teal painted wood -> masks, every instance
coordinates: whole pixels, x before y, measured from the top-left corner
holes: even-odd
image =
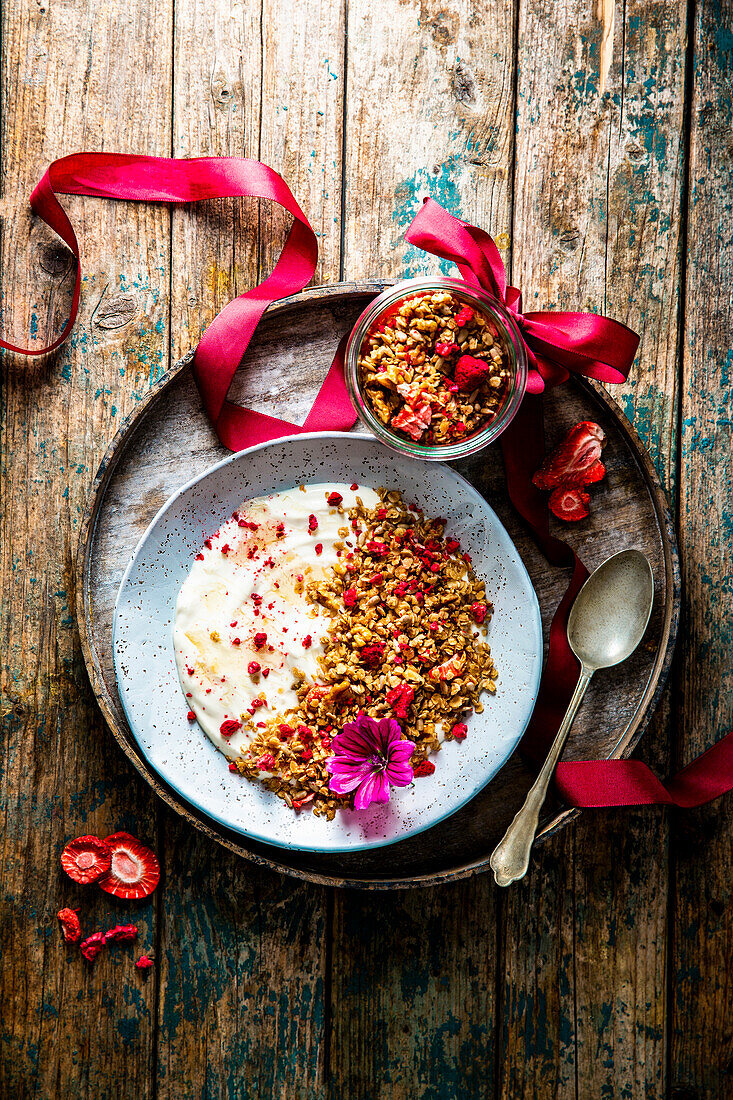
[[[532,4],[524,8],[519,39],[518,125],[514,220],[514,280],[537,307],[586,308],[610,313],[643,334],[631,382],[620,389],[625,410],[641,433],[669,489],[674,490],[677,420],[678,331],[684,126],[685,9],[679,3],[617,5],[613,56],[602,93],[600,75],[602,26],[593,7],[574,1],[557,4]],[[543,938],[529,937],[519,966],[508,967],[501,1009],[514,1059],[506,1065],[502,1096],[574,1096],[664,1096],[666,1084],[666,938],[668,823],[661,813],[582,814],[571,836],[557,837],[552,851],[543,854],[522,899],[506,898],[507,942],[522,938],[527,912],[541,916],[548,898],[572,894],[572,911]],[[550,990],[561,974],[565,993],[545,1015],[539,1073],[536,1025],[528,1021],[525,1004]],[[670,729],[663,710],[642,742],[642,754],[665,773]],[[571,885],[564,882],[568,862],[575,868]]]
[[[708,747],[733,726],[733,610],[731,606],[731,546],[733,539],[733,386],[731,380],[731,288],[733,281],[731,219],[733,212],[733,5],[706,0],[696,5],[692,37],[689,176],[683,392],[681,431],[680,525],[685,585],[685,642],[680,662],[678,763],[682,764]],[[730,795],[700,810],[674,819],[675,888],[673,898],[671,1020],[671,1082],[679,1094],[705,1100],[733,1098],[733,903],[733,818]]]

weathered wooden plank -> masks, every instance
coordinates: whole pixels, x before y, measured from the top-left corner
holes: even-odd
[[[697,755],[731,728],[733,713],[733,615],[730,598],[730,547],[733,534],[733,470],[730,318],[733,280],[733,248],[730,230],[733,207],[733,167],[730,156],[733,139],[733,8],[729,2],[704,2],[695,7],[692,89],[681,449],[680,518],[687,629],[681,659],[679,764]],[[733,1006],[733,832],[730,794],[705,808],[674,818],[675,887],[673,916],[671,1084],[683,1095],[703,1100],[733,1097],[733,1040],[730,1023]]]
[[[132,919],[140,926],[142,946],[152,948],[155,901],[130,908],[95,890],[75,887],[59,868],[58,856],[64,841],[81,833],[106,833],[123,827],[155,842],[154,799],[113,745],[89,693],[74,627],[73,567],[80,514],[93,473],[117,423],[167,364],[169,223],[166,209],[115,206],[95,200],[64,200],[79,230],[86,273],[79,322],[73,338],[55,357],[38,363],[3,355],[2,464],[0,579],[3,600],[0,654],[3,702],[2,859],[7,920],[2,921],[0,1093],[7,1095],[98,1097],[147,1095],[152,1087],[155,975],[144,983],[127,948],[100,959],[93,968],[61,941],[55,915],[62,905],[79,905],[85,932]],[[29,332],[42,342],[68,309],[73,269],[64,247],[32,220],[27,208],[28,194],[50,159],[84,147],[119,150],[122,139],[141,152],[166,154],[170,143],[167,104],[171,42],[170,5],[90,3],[20,3],[2,8],[2,256],[2,324],[20,344]],[[156,65],[140,65],[140,58],[156,57]]]
[[[391,6],[389,19],[379,6],[359,0],[349,4],[344,227],[344,277],[415,275],[436,270],[436,259],[405,245],[403,234],[427,193],[454,213],[490,229],[501,248],[507,249],[510,211],[510,158],[512,145],[514,13],[511,6],[491,0],[458,0],[417,2],[413,0]]]
[[[599,90],[603,32],[598,6],[580,1],[560,4],[537,3],[524,8],[519,37],[518,129],[513,248],[515,283],[524,289],[525,306],[592,309],[618,318],[643,334],[633,378],[619,396],[651,451],[661,473],[672,484],[675,458],[680,232],[683,148],[685,12],[679,5],[632,3],[616,14],[614,49],[605,76],[605,95]],[[575,858],[574,917],[558,937],[554,953],[539,959],[543,978],[531,980],[547,990],[553,971],[565,971],[563,960],[574,956],[572,999],[578,1095],[662,1096],[665,1086],[667,819],[659,813],[603,815],[586,814],[575,827],[575,844],[567,837],[554,840],[556,864]],[[543,855],[544,876],[533,880],[524,906],[509,897],[508,939],[523,927],[527,904],[531,911],[547,890],[552,857]],[[647,734],[641,753],[664,772],[667,766],[668,722],[662,717]],[[569,1021],[567,1009],[551,1022],[558,1080],[566,1081],[564,1033]],[[536,1096],[555,1095],[550,1063],[544,1081],[537,1084]],[[526,1026],[521,1012],[509,1029],[522,1035]]]
[[[495,892],[483,876],[458,885],[380,895],[353,893],[337,894],[333,934],[332,1024],[330,1048],[330,1097],[409,1098],[440,1100],[449,1097],[493,1097],[495,1043],[500,1042],[494,1023],[495,947]]]
[[[170,815],[166,817],[166,859],[173,871],[166,894],[158,1059],[160,1096],[251,1096],[317,1098],[323,1092],[324,1064],[327,892],[263,872],[216,847]],[[275,0],[264,4],[218,2],[216,7],[189,0],[176,6],[174,89],[174,150],[185,155],[240,155],[261,159],[282,173],[321,237],[320,278],[331,279],[339,270],[340,240],[334,229],[340,209],[343,23],[342,0],[310,0],[295,7]],[[173,346],[177,354],[194,345],[204,327],[228,300],[263,278],[274,263],[289,225],[283,213],[255,201],[228,200],[209,205],[209,213],[197,209],[175,211],[173,238]],[[296,418],[303,398],[295,385],[290,393],[271,394],[260,371],[250,387],[247,374],[236,384],[239,398]],[[199,891],[201,876],[208,888]]]
[[[388,19],[378,5],[351,0],[348,11],[348,53],[345,143],[344,277],[411,275],[436,269],[437,261],[405,246],[402,234],[428,192],[455,213],[489,227],[506,248],[510,201],[509,172],[512,143],[514,14],[511,6],[487,0],[472,4],[462,1],[392,4]],[[408,1097],[491,1096],[494,1088],[496,891],[487,876],[452,887],[394,898],[338,894],[335,905],[332,989],[335,1016],[330,1051],[332,1096]]]

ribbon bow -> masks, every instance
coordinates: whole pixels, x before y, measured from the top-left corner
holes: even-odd
[[[521,291],[508,284],[506,271],[499,251],[492,237],[480,228],[472,226],[451,215],[434,200],[427,198],[406,233],[406,239],[415,246],[455,263],[465,282],[479,286],[493,296],[513,314],[524,339],[530,364],[527,386],[527,393],[538,394],[546,388],[566,381],[571,371],[606,383],[618,383],[626,380],[639,344],[639,336],[619,321],[589,313],[555,311],[523,313]]]

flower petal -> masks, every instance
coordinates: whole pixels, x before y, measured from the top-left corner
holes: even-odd
[[[339,794],[344,794],[356,789],[371,778],[371,772],[366,775],[356,772],[352,772],[351,774],[333,775],[330,776],[329,789]]]
[[[384,774],[391,785],[400,787],[408,785],[412,782],[414,775],[413,768],[409,763],[403,762],[390,763],[386,768]]]
[[[355,809],[366,809],[372,802],[381,803],[389,802],[389,783],[382,771],[373,774],[363,781],[356,792],[355,799]]]
[[[414,750],[415,746],[413,742],[406,740],[393,742],[389,751],[389,761],[390,765],[394,761],[404,761],[410,758]]]

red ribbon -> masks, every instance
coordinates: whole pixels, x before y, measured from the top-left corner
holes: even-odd
[[[81,254],[73,228],[55,193],[83,195],[123,200],[182,204],[224,197],[246,196],[273,200],[293,215],[294,221],[274,270],[262,283],[230,302],[208,326],[195,352],[194,373],[205,408],[222,443],[234,451],[283,435],[322,430],[349,430],[357,416],[348,396],[343,373],[343,349],[341,345],[304,424],[300,426],[238,406],[227,399],[228,390],[258,323],[270,303],[304,289],[315,273],[318,249],[316,236],[285,182],[273,170],[258,161],[238,158],[200,158],[181,160],[145,156],[85,152],[64,157],[51,164],[30,198],[31,207],[65,242],[79,262]],[[0,339],[0,347],[25,355],[42,355],[56,349],[71,332],[78,312],[81,282],[81,265],[78,261],[70,315],[59,337],[43,348],[22,349]]]
[[[276,266],[265,281],[228,304],[209,325],[197,348],[193,368],[204,406],[222,443],[233,451],[287,434],[324,430],[348,430],[357,419],[344,383],[342,341],[323,385],[302,427],[241,407],[228,400],[228,391],[257,325],[269,303],[304,289],[314,274],[317,258],[316,236],[282,178],[260,162],[236,158],[202,158],[187,160],[84,152],[53,162],[30,198],[32,209],[63,239],[79,262],[78,242],[71,223],[55,196],[59,193],[177,204],[239,195],[270,199],[292,213],[294,221]],[[573,567],[572,581],[551,623],[549,653],[533,717],[521,744],[525,752],[539,760],[557,729],[578,677],[578,665],[566,641],[567,613],[588,572],[571,547],[550,535],[546,500],[532,484],[531,477],[543,458],[544,440],[541,400],[536,396],[547,386],[564,382],[572,371],[610,384],[626,379],[638,346],[638,336],[618,322],[594,314],[557,312],[522,313],[520,290],[508,285],[500,254],[490,235],[457,219],[428,198],[405,234],[409,242],[455,263],[465,281],[483,287],[513,312],[527,346],[530,363],[528,395],[502,440],[509,496],[551,564]],[[560,763],[555,774],[558,792],[569,804],[582,807],[661,804],[689,807],[703,804],[733,788],[733,732],[663,785],[644,763],[632,759]],[[78,262],[70,316],[58,338],[43,348],[23,349],[0,339],[0,348],[27,355],[41,355],[56,349],[71,332],[78,312],[82,270]]]

